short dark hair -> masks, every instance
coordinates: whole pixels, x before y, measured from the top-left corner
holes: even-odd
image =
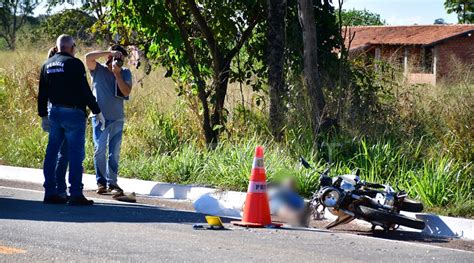
[[[128,55],[128,53],[126,49],[120,45],[116,44],[114,45],[112,45],[109,49],[109,50],[114,51],[118,51],[122,53],[123,55],[123,56],[127,57]]]

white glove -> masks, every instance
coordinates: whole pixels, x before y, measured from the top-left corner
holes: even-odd
[[[101,131],[105,130],[105,126],[106,122],[104,117],[102,113],[99,113],[95,115],[96,120],[100,123],[101,123]]]
[[[44,116],[43,118],[42,116],[41,128],[42,126],[43,131],[48,132],[49,132],[50,128],[50,124],[48,116]]]

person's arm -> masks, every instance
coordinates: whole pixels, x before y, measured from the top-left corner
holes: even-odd
[[[81,91],[82,96],[86,105],[90,108],[93,114],[97,114],[101,112],[95,97],[92,92],[86,77],[86,72],[83,63],[78,60],[77,61],[77,75],[79,79],[78,81]]]
[[[48,115],[48,111],[47,107],[48,101],[48,89],[47,82],[44,64],[41,69],[40,76],[39,84],[38,101],[38,114],[40,117],[44,117]]]
[[[112,71],[115,77],[119,88],[124,97],[126,97],[130,95],[131,91],[131,74],[125,73],[122,73],[122,71],[121,67],[119,67],[114,63],[112,66]],[[127,76],[123,75],[127,74]]]
[[[94,51],[90,52],[85,55],[86,65],[87,67],[90,71],[95,70],[95,69],[97,65],[97,59],[111,55],[114,56],[120,56],[121,54],[120,52],[116,51]]]

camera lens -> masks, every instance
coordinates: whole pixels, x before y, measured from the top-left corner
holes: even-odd
[[[119,59],[114,59],[115,62],[117,66],[122,67],[123,65],[123,60]]]

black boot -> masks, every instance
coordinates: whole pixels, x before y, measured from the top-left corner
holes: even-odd
[[[45,196],[43,202],[45,204],[65,204],[67,203],[67,199],[58,195],[52,195],[48,196]]]
[[[86,199],[83,195],[78,197],[72,197],[72,195],[69,199],[68,204],[74,206],[90,206],[94,204],[94,202],[95,201],[91,200]]]

